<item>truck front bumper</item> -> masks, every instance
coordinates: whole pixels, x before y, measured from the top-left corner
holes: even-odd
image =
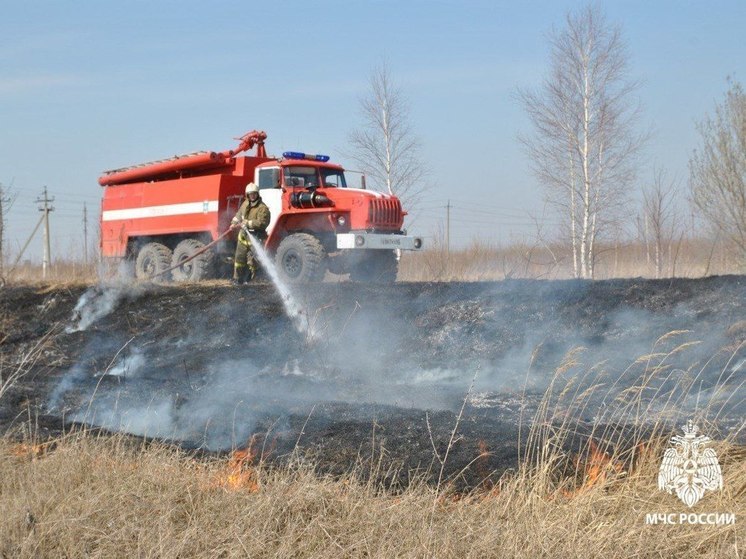
[[[362,232],[351,232],[351,233],[336,234],[338,249],[387,249],[412,250],[414,251],[423,249],[423,240],[421,237],[393,234],[386,234]]]

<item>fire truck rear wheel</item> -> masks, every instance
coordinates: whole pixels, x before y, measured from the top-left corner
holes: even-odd
[[[182,265],[181,263],[188,259],[197,252],[205,247],[205,243],[196,239],[189,239],[181,240],[174,250],[172,258],[170,263],[170,267],[174,267],[172,274],[174,281],[180,282],[193,281],[198,281],[211,278],[213,270],[213,253],[209,250],[195,257],[191,260]]]
[[[350,272],[350,280],[359,282],[382,283],[389,284],[395,282],[398,271],[398,261],[396,257],[396,252],[392,250],[370,250],[368,255],[353,267]]]
[[[166,246],[160,243],[152,242],[146,244],[139,249],[135,265],[135,274],[137,279],[143,280],[156,279],[166,281],[170,278],[170,274],[164,272],[170,268],[172,255],[171,250]]]
[[[326,254],[320,241],[310,234],[302,233],[296,233],[285,238],[279,245],[276,256],[278,272],[281,278],[291,283],[305,283],[321,281],[326,271]]]

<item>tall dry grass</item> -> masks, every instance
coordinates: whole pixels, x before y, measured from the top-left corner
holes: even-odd
[[[395,494],[373,480],[380,478],[359,465],[343,476],[324,476],[314,471],[312,460],[296,451],[283,465],[269,465],[254,447],[222,457],[197,457],[170,445],[144,442],[121,435],[105,436],[78,429],[55,441],[36,441],[30,433],[23,442],[6,438],[0,441],[0,557],[21,557],[601,557],[741,557],[746,543],[746,451],[735,443],[744,427],[743,423],[715,445],[723,471],[724,489],[709,493],[691,509],[657,487],[658,467],[674,425],[666,420],[695,395],[702,369],[692,368],[679,388],[668,392],[664,381],[680,373],[666,364],[687,344],[669,344],[679,333],[674,332],[657,341],[650,352],[629,365],[642,371],[639,382],[609,394],[608,415],[601,414],[585,431],[583,417],[598,391],[610,389],[597,381],[597,366],[576,374],[578,352],[572,352],[556,372],[536,414],[526,422],[517,469],[462,495],[455,492],[447,476],[435,486],[425,483],[424,476],[404,471],[410,480]],[[732,363],[744,347],[741,342],[724,366],[715,390],[706,393],[690,418],[706,428],[722,416],[722,397],[741,389],[743,382]],[[647,525],[646,514],[734,513],[735,525]],[[380,460],[375,467],[390,467]]]
[[[76,258],[55,260],[48,269],[45,278],[41,264],[25,262],[13,268],[6,267],[4,281],[9,284],[66,284],[95,283],[99,278],[99,263],[92,261],[87,264]]]
[[[565,246],[557,244],[516,242],[506,246],[498,246],[486,241],[475,239],[466,247],[447,251],[442,242],[436,241],[421,252],[414,253],[406,252],[401,260],[398,280],[403,281],[491,281],[509,278],[564,279],[573,277],[572,255]],[[688,238],[667,244],[662,259],[661,277],[695,277],[742,273],[746,271],[742,256],[721,241],[714,242],[704,238]],[[44,279],[41,264],[26,262],[11,270],[6,267],[4,280],[11,283],[93,283],[102,276],[107,277],[117,272],[93,258],[87,265],[79,258],[71,256],[54,261]],[[634,277],[654,278],[658,275],[651,247],[639,242],[621,242],[617,244],[598,244],[595,279]],[[328,275],[333,282],[345,277]]]
[[[542,243],[515,243],[505,246],[497,246],[484,241],[474,240],[465,248],[448,251],[438,242],[419,253],[405,253],[401,259],[398,279],[402,281],[491,281],[509,278],[553,279],[567,279],[573,277],[572,253],[565,246]],[[705,276],[744,273],[744,263],[741,256],[730,247],[704,239],[686,239],[669,245],[664,253],[660,277],[701,277]],[[654,258],[650,250],[644,243],[622,242],[616,244],[599,244],[596,250],[595,279],[635,277],[655,278],[657,274]]]
[[[242,471],[251,473],[251,483],[231,485],[227,480],[234,472],[229,459],[197,460],[167,445],[135,445],[123,437],[96,437],[80,432],[43,447],[0,442],[0,554],[5,557],[445,557],[740,557],[743,549],[746,482],[743,457],[723,444],[718,448],[723,466],[725,490],[707,496],[694,512],[734,512],[737,524],[725,526],[645,525],[645,514],[689,512],[674,498],[656,489],[659,449],[650,446],[630,470],[604,465],[609,473],[602,480],[579,490],[571,478],[557,480],[549,453],[544,461],[503,478],[495,487],[458,496],[415,481],[396,496],[358,478],[355,474],[335,479],[316,475],[310,467],[297,464],[276,470],[244,463]],[[582,480],[587,470],[579,465],[578,476]]]

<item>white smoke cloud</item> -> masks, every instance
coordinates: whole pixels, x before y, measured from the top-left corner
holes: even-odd
[[[142,292],[142,288],[136,285],[124,283],[116,284],[101,284],[91,287],[80,297],[73,310],[71,324],[66,327],[66,333],[71,333],[84,331],[99,320],[114,311],[122,300],[127,297],[133,297]]]
[[[129,353],[124,355],[117,361],[99,373],[93,376],[99,376],[106,375],[114,377],[134,377],[146,364],[146,356],[141,353],[136,347]]]
[[[105,348],[91,344],[89,354],[99,353],[99,362],[112,363],[106,378],[97,377],[104,369],[79,362],[51,395],[57,400],[74,386],[80,391],[77,420],[143,435],[176,439],[215,449],[241,445],[266,416],[285,417],[324,402],[345,402],[353,405],[378,404],[417,409],[457,409],[476,371],[476,388],[469,400],[471,407],[517,413],[516,396],[525,390],[538,395],[555,380],[557,392],[574,382],[570,396],[598,384],[584,416],[593,421],[631,420],[617,396],[644,379],[646,386],[641,402],[652,418],[674,410],[684,413],[696,408],[723,380],[706,363],[725,343],[726,322],[699,323],[685,304],[660,313],[622,306],[591,319],[578,318],[545,295],[527,290],[516,297],[496,296],[487,289],[465,297],[453,287],[440,288],[443,293],[415,294],[400,306],[383,304],[387,296],[363,286],[358,296],[348,298],[349,283],[315,289],[317,298],[286,305],[288,319],[272,313],[262,316],[247,295],[248,308],[235,318],[235,290],[227,290],[225,299],[181,316],[191,334],[177,334],[173,327],[145,343],[137,339],[123,356],[113,359],[120,347],[112,343]],[[298,313],[307,316],[312,308],[324,308],[312,331],[297,324]],[[584,347],[558,378],[554,376],[569,350]],[[521,301],[534,297],[549,301],[533,315]],[[746,359],[734,358],[729,370],[738,371]],[[569,291],[561,294],[582,300],[583,295]],[[519,318],[508,315],[512,305],[520,311]],[[641,362],[634,361],[643,354],[657,355]],[[678,328],[679,334],[657,339]],[[380,299],[366,300],[367,292]],[[567,407],[578,405],[569,397]]]

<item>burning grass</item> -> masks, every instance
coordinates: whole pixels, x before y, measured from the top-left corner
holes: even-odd
[[[469,491],[457,492],[456,476],[447,475],[445,465],[460,436],[458,421],[443,453],[441,441],[431,441],[439,473],[401,471],[398,484],[379,472],[397,471],[398,465],[386,460],[384,450],[340,476],[320,475],[312,458],[296,451],[283,462],[265,463],[265,449],[254,439],[225,456],[191,454],[174,446],[120,435],[106,436],[79,429],[53,441],[0,439],[0,557],[156,556],[163,557],[241,556],[344,557],[442,556],[487,557],[740,557],[746,544],[743,520],[746,509],[746,453],[734,443],[744,424],[715,445],[724,477],[722,491],[709,492],[691,510],[656,485],[664,449],[678,424],[657,407],[698,410],[697,424],[706,428],[706,418],[719,419],[724,397],[740,393],[740,365],[735,363],[744,345],[740,327],[734,329],[732,355],[711,392],[699,392],[702,370],[681,371],[668,366],[670,358],[686,347],[687,341],[663,351],[678,333],[670,332],[630,366],[630,375],[641,372],[641,382],[609,394],[617,394],[589,423],[586,419],[591,397],[620,383],[620,378],[601,379],[597,367],[578,372],[577,353],[571,352],[552,380],[536,415],[526,422],[516,468],[496,479],[489,468],[490,442],[475,444],[472,467],[484,481]],[[735,525],[647,525],[646,514],[690,513],[735,514]],[[28,371],[28,362],[17,371]],[[697,405],[686,405],[694,397]]]
[[[0,557],[155,556],[164,557],[209,556],[327,556],[602,557],[659,556],[684,557],[738,557],[745,546],[743,520],[746,509],[746,471],[742,449],[724,443],[719,446],[725,490],[710,494],[691,511],[671,496],[656,489],[656,477],[663,446],[654,442],[637,452],[633,461],[607,453],[595,442],[592,453],[573,457],[574,471],[561,476],[554,467],[567,457],[560,452],[546,454],[544,460],[502,477],[495,486],[484,486],[464,494],[455,494],[447,483],[439,490],[415,475],[405,488],[395,494],[372,482],[359,469],[335,478],[318,475],[308,461],[297,457],[281,468],[263,465],[253,444],[224,457],[196,457],[167,444],[148,444],[122,435],[104,436],[78,431],[46,445],[0,441]],[[737,524],[722,526],[668,526],[644,524],[646,513],[693,512],[734,512]],[[483,446],[477,458],[490,451]]]

